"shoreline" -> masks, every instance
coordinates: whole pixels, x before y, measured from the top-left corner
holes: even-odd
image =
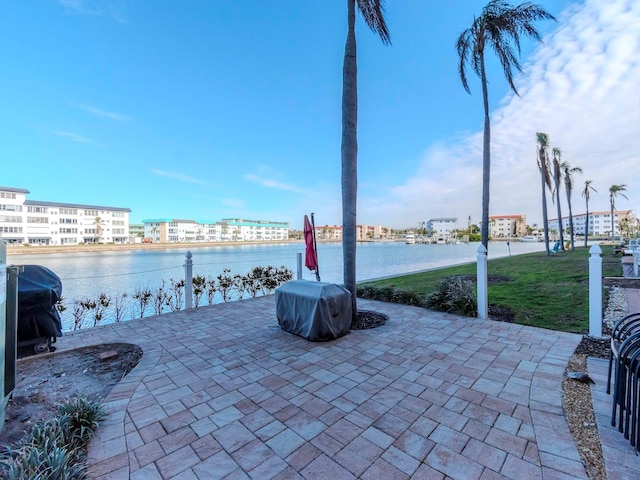
[[[21,255],[62,253],[95,252],[103,252],[124,251],[147,250],[192,249],[249,245],[274,245],[286,243],[304,243],[304,240],[288,240],[286,241],[274,241],[270,242],[260,241],[205,242],[197,242],[142,244],[97,244],[41,246],[7,246],[7,255]]]
[[[269,241],[242,241],[220,242],[190,242],[174,243],[138,244],[96,244],[41,246],[7,245],[7,256],[32,255],[62,253],[104,252],[146,250],[198,249],[202,248],[239,246],[248,245],[267,245],[300,244],[304,245],[304,240],[292,239],[287,240]],[[341,240],[318,240],[317,244],[337,243],[341,242]],[[364,243],[375,242],[370,240],[364,240],[357,243]],[[393,242],[398,240],[376,240],[383,242]]]

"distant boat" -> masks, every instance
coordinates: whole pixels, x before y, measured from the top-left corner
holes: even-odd
[[[409,234],[405,236],[404,241],[405,239],[405,244],[415,244],[416,242],[416,240],[415,235],[411,234]]]
[[[532,235],[528,235],[520,238],[520,241],[523,242],[538,242],[540,241],[539,237]]]
[[[444,237],[438,237],[436,241],[436,244],[445,244],[447,243]]]

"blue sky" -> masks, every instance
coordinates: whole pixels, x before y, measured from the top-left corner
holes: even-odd
[[[342,61],[346,31],[346,1],[232,0],[40,0],[4,3],[0,8],[3,107],[0,112],[0,185],[29,189],[29,199],[131,208],[131,222],[160,217],[218,220],[233,217],[286,221],[301,229],[303,215],[314,211],[317,224],[341,224],[340,160]],[[540,182],[535,160],[535,133],[543,130],[563,153],[563,159],[583,168],[585,175],[575,177],[574,213],[585,211],[580,193],[585,179],[593,179],[592,210],[608,210],[608,186],[627,183],[629,200],[618,198],[618,209],[636,208],[640,192],[640,2],[633,0],[547,0],[538,2],[559,20],[537,24],[545,39],[541,46],[525,42],[522,53],[523,74],[516,77],[520,98],[511,94],[496,59],[490,55],[488,68],[492,129],[491,214],[527,214],[528,224],[541,223]],[[487,2],[472,0],[387,0],[387,16],[392,45],[387,47],[358,20],[359,118],[359,175],[358,222],[404,228],[435,217],[457,216],[462,224],[479,222],[481,210],[482,102],[480,81],[471,73],[469,96],[460,83],[455,41]]]

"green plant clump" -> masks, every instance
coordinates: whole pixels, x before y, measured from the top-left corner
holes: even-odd
[[[421,296],[411,291],[396,288],[389,286],[383,286],[366,285],[357,287],[357,296],[361,298],[396,303],[415,306],[423,306],[423,301]]]
[[[24,479],[73,480],[86,478],[84,459],[86,446],[97,428],[99,423],[105,417],[104,404],[81,397],[75,397],[58,408],[58,415],[52,419],[40,421],[33,426],[31,432],[24,437],[20,445],[13,447],[7,447],[7,451],[0,457],[0,471],[2,478],[15,479]]]
[[[428,296],[426,303],[427,308],[439,311],[472,317],[477,315],[477,301],[474,283],[459,276],[452,276],[445,279],[432,294]]]

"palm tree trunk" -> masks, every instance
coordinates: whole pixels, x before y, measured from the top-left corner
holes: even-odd
[[[543,222],[545,246],[547,256],[551,255],[550,254],[548,226],[547,201],[546,203],[546,184],[544,175],[541,170],[542,195],[542,202]]]
[[[560,193],[559,188],[560,184],[559,179],[556,183],[556,193],[557,209],[558,221],[559,237],[561,245],[559,249],[564,250],[564,242],[563,227],[561,210],[560,199]]]
[[[611,239],[613,242],[615,237],[614,232],[614,204],[612,200],[611,205]]]
[[[575,249],[574,240],[574,231],[572,213],[572,209],[571,200],[569,196],[567,198],[568,202],[569,218],[569,225],[570,245],[570,249],[573,250]]]
[[[343,68],[342,125],[342,142],[341,146],[342,174],[341,182],[342,190],[342,201],[343,231],[342,237],[343,251],[343,274],[344,286],[351,293],[352,307],[352,322],[356,317],[357,312],[356,291],[356,221],[357,199],[357,73],[355,27],[355,0],[348,0],[348,33],[346,41]]]
[[[585,223],[586,221],[585,228],[585,236],[584,247],[587,247],[589,228],[589,223],[588,198],[586,200],[586,216]]]
[[[484,113],[484,127],[483,150],[483,169],[482,192],[482,219],[481,240],[484,247],[488,252],[489,224],[490,181],[490,123],[487,82],[483,52],[481,49],[480,56],[481,82],[482,84]]]

